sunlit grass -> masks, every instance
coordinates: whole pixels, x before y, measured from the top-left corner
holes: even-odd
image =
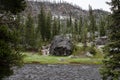
[[[70,63],[81,64],[102,64],[102,59],[97,59],[85,58],[76,58],[78,59],[74,59],[70,60]]]
[[[63,57],[50,56],[46,56],[40,55],[36,53],[25,53],[27,52],[23,53],[25,55],[24,59],[24,63],[33,63],[48,64],[102,64],[102,59],[100,58],[87,58],[89,57],[83,58],[77,58]]]

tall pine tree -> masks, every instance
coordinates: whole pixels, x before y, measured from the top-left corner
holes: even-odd
[[[31,14],[28,14],[25,27],[25,39],[26,45],[26,49],[33,49],[35,46],[35,39],[36,41],[35,36],[35,29],[33,19],[31,16]]]
[[[93,42],[95,38],[96,25],[95,17],[93,13],[92,7],[90,5],[89,7],[89,27],[90,37],[90,41],[92,41]]]
[[[58,35],[59,31],[58,30],[58,23],[56,18],[54,16],[54,19],[52,27],[52,38],[57,35]]]
[[[107,79],[112,80],[120,80],[120,0],[111,0],[111,2],[109,4],[113,7],[111,8],[112,12],[111,17],[112,17],[112,21],[113,21],[111,25],[109,27],[109,44],[107,46],[108,54],[106,54],[104,62],[103,62],[104,64],[101,70],[101,72],[103,75],[103,80],[109,80]]]
[[[37,37],[42,38],[42,41],[46,41],[46,36],[45,38],[46,34],[46,15],[43,5],[41,7],[40,14],[38,16],[38,28],[37,26],[38,30],[37,33],[41,34]]]
[[[106,31],[105,26],[106,28],[106,24],[105,19],[106,21],[105,17],[101,16],[99,23],[99,35],[100,37],[105,36]]]
[[[82,35],[82,31],[83,23],[83,19],[80,15],[79,22],[78,32],[79,31],[78,33],[79,37],[79,41],[81,41]]]
[[[51,29],[52,23],[51,25],[52,20],[52,16],[50,12],[47,14],[46,21],[46,32],[47,30],[46,35],[46,40],[49,41],[51,40]]]
[[[81,32],[82,36],[82,42],[84,46],[84,50],[87,46],[87,39],[88,27],[88,23],[86,19],[84,19],[84,24],[82,28],[82,34]]]
[[[15,29],[13,31],[13,27],[11,30],[11,26],[12,26],[18,27],[14,25],[15,19],[15,15],[20,12],[24,10],[25,6],[25,0],[14,0],[16,1],[10,0],[0,0],[0,80],[4,77],[7,76],[11,75],[13,71],[12,71],[11,67],[15,65],[19,65],[22,61],[21,62],[22,58],[22,56],[23,55],[19,54],[17,46],[19,44],[16,44],[18,40],[17,41],[18,36],[16,36],[16,31],[14,31]],[[5,17],[7,18],[4,18]]]

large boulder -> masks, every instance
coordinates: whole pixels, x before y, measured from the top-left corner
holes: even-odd
[[[64,36],[55,36],[51,43],[50,49],[50,53],[51,55],[60,56],[67,56],[71,55],[73,50],[73,46],[72,41],[68,38]]]

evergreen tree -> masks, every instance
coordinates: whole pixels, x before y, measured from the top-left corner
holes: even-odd
[[[88,47],[87,46],[87,38],[88,28],[88,24],[86,18],[84,21],[84,24],[82,28],[82,34],[81,32],[82,36],[82,43],[84,44],[84,48]]]
[[[105,26],[106,28],[106,24],[105,19],[106,21],[105,17],[101,17],[100,19],[99,26],[99,33],[100,37],[103,36],[105,36],[106,32]]]
[[[71,12],[69,16],[69,17],[66,22],[66,33],[73,33],[73,25],[72,27],[73,23],[72,25],[72,19]]]
[[[46,36],[45,38],[46,34],[46,14],[44,10],[44,8],[45,7],[41,6],[40,14],[38,16],[38,29],[37,33],[40,33],[39,37],[42,38],[42,41],[46,41]]]
[[[16,21],[15,19],[14,24],[10,25],[12,24],[8,25],[10,26],[13,31],[14,29],[15,36],[17,36],[17,39],[19,43],[19,47],[22,51],[25,47],[24,48],[25,44],[25,25],[23,21],[23,16],[21,14],[17,14],[19,15],[16,15]]]
[[[111,17],[112,17],[112,21],[113,21],[111,25],[109,27],[109,42],[107,46],[108,53],[106,54],[105,59],[103,62],[103,66],[101,70],[101,72],[103,75],[103,80],[109,80],[107,79],[112,80],[120,80],[120,1],[118,0],[111,0],[111,2],[109,4],[113,7],[111,8],[112,12]]]
[[[58,34],[61,34],[61,23],[60,18],[59,16],[57,21],[58,25],[58,32],[59,30]]]
[[[61,34],[66,34],[66,27],[65,23],[62,23],[62,21],[60,27],[61,25]]]
[[[75,19],[74,24],[74,29],[76,35],[78,32],[78,23],[77,19]]]
[[[80,17],[79,20],[79,25],[78,29],[79,33],[78,31],[79,39],[81,42],[82,30],[83,24],[83,20],[82,19],[84,18]]]
[[[0,79],[6,76],[8,76],[12,74],[13,72],[11,68],[12,66],[21,64],[22,60],[22,56],[23,55],[19,54],[18,49],[16,43],[18,42],[17,37],[15,34],[15,32],[10,30],[7,25],[1,25],[0,28]]]
[[[15,30],[17,30],[18,34],[19,41],[21,50],[24,50],[25,48],[26,41],[25,38],[25,27],[24,20],[22,15],[17,15],[16,22],[15,22],[17,27],[19,27]]]
[[[109,27],[112,23],[112,19],[110,15],[108,15],[105,20],[106,22],[106,26],[105,24],[106,28],[105,26],[106,36],[110,35],[109,34],[108,31],[109,33]]]
[[[78,20],[76,18],[74,22],[74,28],[73,26],[74,32],[71,34],[73,34],[76,41],[78,41],[78,35],[79,31],[78,26]]]
[[[14,1],[8,0],[0,0],[0,13],[9,13],[9,12],[13,14],[16,14],[24,10],[24,9],[26,5],[26,4],[25,0],[18,0]]]
[[[25,5],[25,0],[14,0],[16,1],[10,0],[0,0],[0,80],[4,77],[7,76],[11,75],[13,72],[11,68],[11,67],[15,65],[19,65],[22,61],[22,55],[20,54],[19,53],[17,45],[18,41],[16,34],[17,33],[14,28],[10,29],[12,28],[10,27],[15,25],[14,23],[15,19],[14,20],[15,16],[14,15],[22,11],[23,9],[24,11]],[[6,17],[6,20],[4,20],[4,17]],[[18,26],[14,26],[16,27]]]
[[[66,22],[66,26],[65,33],[69,33],[69,25],[70,27],[69,19],[67,19]]]
[[[92,7],[90,5],[89,7],[89,27],[90,37],[90,41],[92,41],[93,42],[95,38],[96,25],[95,17],[93,13]]]
[[[52,21],[52,16],[50,12],[47,14],[46,23],[46,37],[47,41],[50,41],[51,37],[51,29],[52,23],[51,25]]]
[[[31,16],[31,14],[28,14],[26,22],[25,31],[25,36],[26,48],[29,49],[33,49],[35,46],[35,39],[36,41],[35,36],[35,29],[33,20]]]
[[[54,18],[52,29],[52,39],[56,34],[57,36],[59,31],[58,30],[58,25],[57,20],[58,19]]]
[[[69,20],[69,26],[72,27],[72,13],[70,11]]]

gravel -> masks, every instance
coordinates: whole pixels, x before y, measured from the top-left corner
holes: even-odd
[[[13,68],[14,70],[14,74],[11,76],[7,78],[6,78],[2,80],[102,80],[100,74],[99,75],[99,70],[100,66],[96,65],[49,65],[45,64],[47,65],[35,64],[25,64],[23,67],[19,68],[15,67]]]

